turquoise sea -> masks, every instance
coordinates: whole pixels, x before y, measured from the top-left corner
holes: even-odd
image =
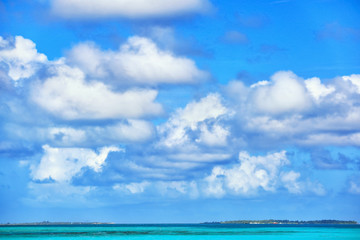
[[[258,240],[256,239],[267,240],[296,239],[300,240],[304,239],[311,240],[322,239],[333,240],[360,240],[360,225],[258,225],[226,224],[176,224],[132,225],[114,225],[87,225],[49,226],[8,226],[0,227],[0,239],[46,239],[63,240],[80,239],[84,240],[91,239],[102,240],[113,239],[126,240],[124,239],[159,240],[186,240],[190,239],[203,240]]]

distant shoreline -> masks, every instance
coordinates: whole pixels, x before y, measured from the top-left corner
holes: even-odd
[[[205,222],[202,224],[353,224],[359,224],[355,221],[351,221],[353,220],[348,221],[338,220],[312,220],[308,221],[296,220],[295,221],[289,220],[278,220],[270,219],[268,220],[236,220],[230,221],[210,222]]]
[[[355,221],[331,220],[317,220],[307,221],[297,220],[293,221],[289,220],[276,220],[271,219],[267,220],[244,220],[224,221],[220,221],[208,222],[196,223],[199,224],[256,224],[286,224],[299,225],[314,224],[323,225],[327,224],[350,225],[357,225],[359,224]],[[121,223],[103,222],[54,222],[44,221],[42,222],[20,223],[6,223],[0,224],[0,226],[65,226],[70,225],[74,226],[89,225],[122,225]],[[122,223],[125,225],[138,225],[136,224],[126,224]],[[155,225],[154,224],[149,224],[140,224],[143,225]],[[173,225],[170,222],[169,225]],[[187,223],[182,223],[185,224]]]
[[[0,226],[48,226],[65,225],[113,225],[117,223],[98,222],[56,222],[42,221],[44,222],[40,222],[22,223],[12,223],[0,224]]]

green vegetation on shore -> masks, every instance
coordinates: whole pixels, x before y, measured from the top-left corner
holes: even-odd
[[[332,220],[319,220],[307,221],[303,221],[295,220],[297,221],[287,220],[278,220],[271,219],[267,220],[236,220],[230,221],[208,222],[204,222],[200,224],[359,224],[355,221]],[[96,222],[55,222],[43,221],[43,222],[21,223],[12,223],[0,224],[0,226],[48,226],[69,225],[112,225],[116,223]]]
[[[65,225],[110,225],[115,223],[92,222],[54,222],[44,221],[42,222],[23,223],[14,223],[0,224],[0,226],[48,226]]]
[[[230,221],[210,222],[205,222],[205,224],[357,224],[357,222],[355,221],[332,220],[317,220],[307,221],[303,221],[295,220],[297,221],[285,220],[278,220],[270,219],[268,220],[238,220]]]

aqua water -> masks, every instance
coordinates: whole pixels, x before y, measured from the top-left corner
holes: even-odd
[[[46,239],[63,240],[80,239],[84,240],[91,239],[102,240],[113,239],[126,240],[124,239],[159,240],[187,240],[191,239],[202,240],[259,240],[269,240],[296,239],[300,240],[304,239],[311,240],[319,239],[334,240],[360,240],[360,225],[280,225],[218,224],[156,224],[152,225],[87,225],[45,226],[6,226],[0,227],[0,239]]]

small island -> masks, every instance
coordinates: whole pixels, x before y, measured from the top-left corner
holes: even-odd
[[[267,220],[238,220],[224,221],[204,222],[199,224],[296,224],[300,225],[313,224],[333,224],[354,225],[359,224],[355,221],[333,220],[314,220],[310,221],[294,220],[281,220],[269,219]],[[116,225],[116,223],[108,222],[57,222],[41,221],[43,222],[20,223],[9,223],[1,224],[0,222],[0,227],[9,226],[56,226],[71,225],[75,226],[80,225]]]
[[[355,221],[333,220],[313,220],[309,221],[295,220],[296,221],[288,220],[281,220],[269,219],[267,220],[236,220],[230,221],[210,222],[204,222],[204,224],[359,224]]]
[[[57,222],[41,221],[43,222],[39,222],[21,223],[12,223],[0,224],[0,226],[53,226],[70,225],[112,225],[116,223],[98,222]]]

